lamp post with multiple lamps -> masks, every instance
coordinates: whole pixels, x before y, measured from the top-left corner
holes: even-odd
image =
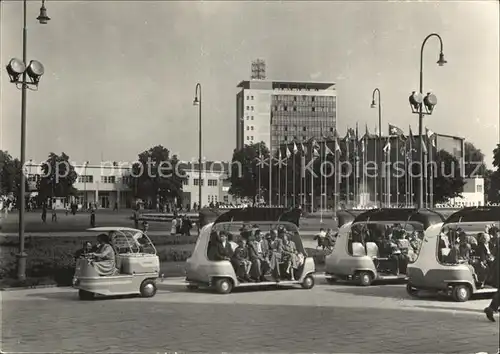
[[[26,260],[24,230],[24,219],[26,206],[25,195],[25,191],[26,178],[24,168],[26,157],[26,113],[27,91],[29,89],[36,91],[41,77],[44,73],[44,66],[38,61],[32,60],[27,64],[27,0],[23,0],[23,47],[22,60],[15,58],[11,59],[8,64],[6,69],[10,78],[10,82],[15,84],[21,91],[21,145],[20,162],[23,169],[20,182],[19,219],[19,253],[16,255],[17,259],[17,276],[19,280],[25,280],[26,276]],[[39,15],[37,18],[40,24],[47,24],[50,19],[47,15],[45,4],[45,0],[42,0],[42,4]]]
[[[198,113],[199,119],[199,155],[198,162],[199,176],[198,187],[199,191],[198,208],[201,209],[202,205],[202,147],[202,91],[201,84],[197,83],[195,90],[195,97],[192,105],[197,105],[199,109]]]
[[[419,115],[419,131],[418,135],[420,140],[419,143],[419,161],[420,165],[419,178],[419,191],[418,208],[422,208],[424,203],[424,181],[423,170],[424,160],[423,137],[422,138],[423,130],[423,119],[424,115],[431,115],[437,102],[437,99],[435,95],[429,92],[424,98],[423,95],[423,53],[426,42],[432,37],[438,37],[440,44],[440,52],[437,64],[441,66],[445,65],[447,62],[444,57],[443,48],[443,41],[439,34],[435,33],[432,33],[425,38],[422,44],[420,54],[420,66],[419,89],[419,93],[413,91],[409,98],[410,105],[413,113]],[[425,111],[423,110],[425,105]]]
[[[377,188],[379,192],[379,207],[382,208],[382,184],[383,186],[382,178],[381,161],[379,161],[378,156],[379,151],[381,151],[382,141],[382,121],[381,98],[381,94],[379,88],[375,88],[372,93],[372,97],[371,108],[378,108],[378,134],[377,143],[375,147],[375,158],[377,166],[377,179],[375,182],[375,200],[377,197]],[[378,106],[375,100],[375,94],[377,94],[378,100]],[[382,160],[382,158],[379,159]]]

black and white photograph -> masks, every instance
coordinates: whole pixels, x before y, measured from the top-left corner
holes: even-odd
[[[437,353],[500,354],[500,2],[493,0],[327,0],[321,1],[233,0],[0,0],[0,353]]]

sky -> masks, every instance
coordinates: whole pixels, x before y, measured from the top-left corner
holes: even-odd
[[[499,139],[499,3],[495,1],[378,2],[374,1],[267,1],[178,1],[46,1],[46,8],[51,20],[46,26],[35,21],[42,1],[30,0],[28,4],[28,60],[35,59],[44,63],[45,72],[37,92],[29,91],[27,101],[27,158],[42,162],[50,152],[66,152],[74,162],[134,161],[139,153],[159,143],[184,160],[196,159],[198,155],[198,110],[192,105],[197,81],[201,83],[203,92],[203,156],[210,160],[230,160],[235,145],[236,84],[250,78],[251,61],[259,57],[266,61],[268,79],[280,80],[336,82],[338,98],[337,118],[340,134],[357,122],[374,132],[378,119],[376,109],[370,109],[372,91],[377,86],[381,91],[384,131],[389,122],[408,131],[409,124],[417,132],[418,116],[412,113],[407,98],[419,85],[420,46],[428,34],[436,32],[442,36],[447,65],[438,67],[439,41],[434,37],[426,43],[424,54],[424,92],[431,91],[439,98],[433,116],[425,116],[425,125],[434,132],[460,136],[473,143],[485,153],[487,164],[491,165],[492,151]],[[22,1],[1,1],[0,42],[1,73],[0,78],[0,148],[17,157],[20,153],[20,127],[21,93],[8,79],[4,67],[12,57],[22,57]]]

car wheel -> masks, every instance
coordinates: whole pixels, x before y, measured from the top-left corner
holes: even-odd
[[[95,293],[83,290],[79,290],[78,296],[79,294],[79,299],[82,300],[86,301],[93,300],[95,297]]]
[[[315,282],[314,277],[310,274],[304,278],[304,279],[301,285],[303,289],[310,289],[314,287]]]
[[[407,294],[412,297],[418,297],[418,289],[417,289],[413,287],[409,284],[407,284],[406,287]]]
[[[216,291],[220,294],[229,294],[231,291],[233,287],[231,280],[227,278],[220,278],[222,279],[217,279],[214,284],[214,287]]]
[[[370,286],[373,280],[371,273],[367,272],[359,272],[358,275],[359,284],[362,286]]]
[[[459,285],[455,285],[453,288],[452,293],[452,297],[454,301],[459,302],[465,302],[469,300],[471,295],[471,291],[468,285],[461,284]]]
[[[147,279],[142,282],[142,283],[140,287],[140,292],[141,296],[146,298],[153,297],[154,297],[157,291],[157,287],[155,281],[151,279]]]

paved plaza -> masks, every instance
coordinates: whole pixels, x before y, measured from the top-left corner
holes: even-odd
[[[474,353],[481,352],[496,353],[499,339],[498,325],[485,320],[482,310],[490,300],[472,300],[466,303],[456,303],[441,299],[409,299],[403,285],[381,285],[365,288],[347,285],[326,285],[322,279],[318,279],[318,285],[311,290],[287,290],[237,291],[229,295],[217,295],[205,291],[187,292],[181,279],[173,279],[160,284],[158,294],[152,299],[130,298],[106,299],[84,302],[78,300],[76,291],[68,288],[56,288],[2,292],[2,349],[7,352],[164,352],[168,351],[187,352],[264,352],[407,353]]]

